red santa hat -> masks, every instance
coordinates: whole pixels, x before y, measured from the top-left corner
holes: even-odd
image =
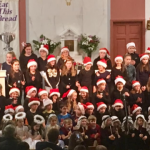
[[[68,97],[72,95],[74,91],[75,93],[75,90],[73,89],[68,90],[66,93],[65,92],[62,96],[62,98]]]
[[[110,54],[107,48],[101,48],[100,47],[99,52],[105,52],[106,53],[108,58],[110,58]]]
[[[36,87],[32,86],[27,86],[25,90],[26,94],[29,95],[34,91],[36,91],[37,94],[37,90]]]
[[[65,47],[61,48],[61,53],[65,51],[68,51],[69,53],[69,51],[68,47]]]
[[[43,102],[43,106],[46,107],[48,105],[53,104],[52,100],[48,99],[44,99]]]
[[[40,105],[40,102],[38,98],[30,98],[29,100],[28,107],[29,107],[34,104]]]
[[[44,89],[39,89],[38,94],[38,96],[41,96],[43,94],[47,94],[48,96],[48,92]]]
[[[116,99],[113,105],[112,106],[112,107],[121,106],[121,108],[123,108],[123,104],[122,100],[118,99]]]
[[[97,86],[102,83],[106,83],[107,82],[103,79],[99,79],[96,84],[97,84]]]
[[[136,113],[136,111],[141,110],[142,110],[142,108],[136,104],[134,104],[131,109],[132,114]]]
[[[149,55],[145,53],[139,55],[140,59],[141,62],[144,58],[148,58],[149,60]]]
[[[94,105],[92,103],[88,102],[84,105],[86,105],[86,109],[93,108],[94,110]]]
[[[135,47],[136,47],[134,42],[131,42],[126,45],[127,49],[132,46]]]
[[[40,50],[39,48],[39,53],[42,49],[43,50],[47,53],[48,56],[48,52],[49,46],[47,45],[41,45]]]
[[[145,53],[150,54],[150,47],[148,47],[146,51],[145,52]]]
[[[53,55],[49,55],[47,58],[47,62],[50,62],[56,60],[55,56]]]
[[[97,111],[98,111],[103,107],[107,108],[107,106],[104,102],[100,102],[96,104],[97,106]]]
[[[60,94],[59,89],[50,89],[50,97],[54,95],[58,95],[56,96],[60,97]]]
[[[82,113],[83,116],[85,113],[86,105],[84,105],[84,104],[79,102],[78,105]]]
[[[86,86],[82,86],[84,87],[81,87],[80,92],[84,92],[88,93],[89,92],[87,87]]]
[[[34,65],[37,67],[37,62],[33,59],[31,59],[28,61],[27,68],[29,68]]]
[[[101,59],[101,60],[97,62],[97,65],[100,65],[104,67],[105,69],[107,66],[107,61],[105,59]]]
[[[132,87],[134,87],[141,84],[140,83],[139,81],[138,81],[132,81]]]
[[[84,57],[83,63],[84,65],[85,66],[89,64],[93,65],[93,64],[90,57]]]
[[[6,114],[10,113],[14,113],[15,111],[14,112],[14,107],[12,105],[8,105],[4,107],[6,108],[5,109],[4,113]]]
[[[18,88],[14,87],[10,89],[9,94],[10,95],[14,92],[18,92],[19,96],[20,94],[20,90]]]
[[[121,55],[117,55],[115,58],[115,62],[120,59],[123,61],[123,57]]]
[[[119,82],[123,83],[124,86],[126,84],[126,82],[123,78],[122,76],[117,76],[115,80],[115,85]]]
[[[25,108],[21,105],[19,105],[15,107],[15,113],[19,113],[17,112],[21,109],[23,109]]]

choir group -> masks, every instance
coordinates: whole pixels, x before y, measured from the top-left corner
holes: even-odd
[[[136,52],[136,47],[135,43],[131,42],[127,44],[127,53],[123,56],[119,55],[113,60],[110,59],[109,52],[106,48],[99,49],[99,56],[92,62],[90,57],[84,57],[82,68],[78,72],[76,64],[78,60],[74,60],[69,54],[69,50],[66,46],[61,49],[61,56],[57,62],[54,55],[48,54],[48,45],[41,45],[39,52],[40,56],[39,58],[34,54],[30,43],[26,43],[18,60],[13,52],[7,52],[6,61],[2,65],[2,69],[7,71],[6,84],[6,95],[4,98],[2,91],[2,85],[0,85],[0,109],[1,137],[3,133],[3,128],[6,123],[11,122],[15,123],[16,127],[16,136],[29,144],[31,149],[35,149],[37,141],[47,141],[47,132],[53,128],[58,129],[60,134],[58,145],[63,148],[68,146],[71,134],[75,131],[79,131],[82,135],[84,140],[84,144],[86,147],[91,146],[102,145],[106,146],[108,150],[150,150],[150,47],[142,54],[138,55]]]

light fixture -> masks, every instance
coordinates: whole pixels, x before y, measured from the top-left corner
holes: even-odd
[[[72,5],[71,4],[71,1],[73,0],[66,0],[67,7],[68,6]]]

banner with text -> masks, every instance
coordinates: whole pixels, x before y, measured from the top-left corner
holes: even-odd
[[[19,48],[19,5],[19,0],[0,0],[0,63],[4,63],[2,62],[6,61],[6,56],[7,52],[12,51],[13,51],[15,52],[17,59],[20,53]]]

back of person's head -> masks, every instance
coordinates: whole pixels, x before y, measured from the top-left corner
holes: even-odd
[[[5,137],[10,137],[8,138],[15,137],[16,133],[15,126],[11,124],[10,124],[6,126],[5,127],[3,132]]]
[[[74,148],[78,145],[82,145],[83,143],[83,138],[81,133],[77,131],[76,131],[74,132],[73,132],[71,136],[69,141],[68,150],[74,150]]]
[[[42,150],[54,150],[48,147]]]
[[[83,145],[78,145],[73,149],[76,150],[86,150],[86,147]]]
[[[17,150],[29,150],[29,144],[25,142],[19,142],[18,145]]]
[[[50,129],[47,135],[48,137],[49,142],[56,143],[57,144],[59,136],[59,132],[58,129],[54,128],[52,129]]]
[[[107,148],[106,147],[102,145],[98,145],[97,147],[96,145],[96,150],[107,150]]]

